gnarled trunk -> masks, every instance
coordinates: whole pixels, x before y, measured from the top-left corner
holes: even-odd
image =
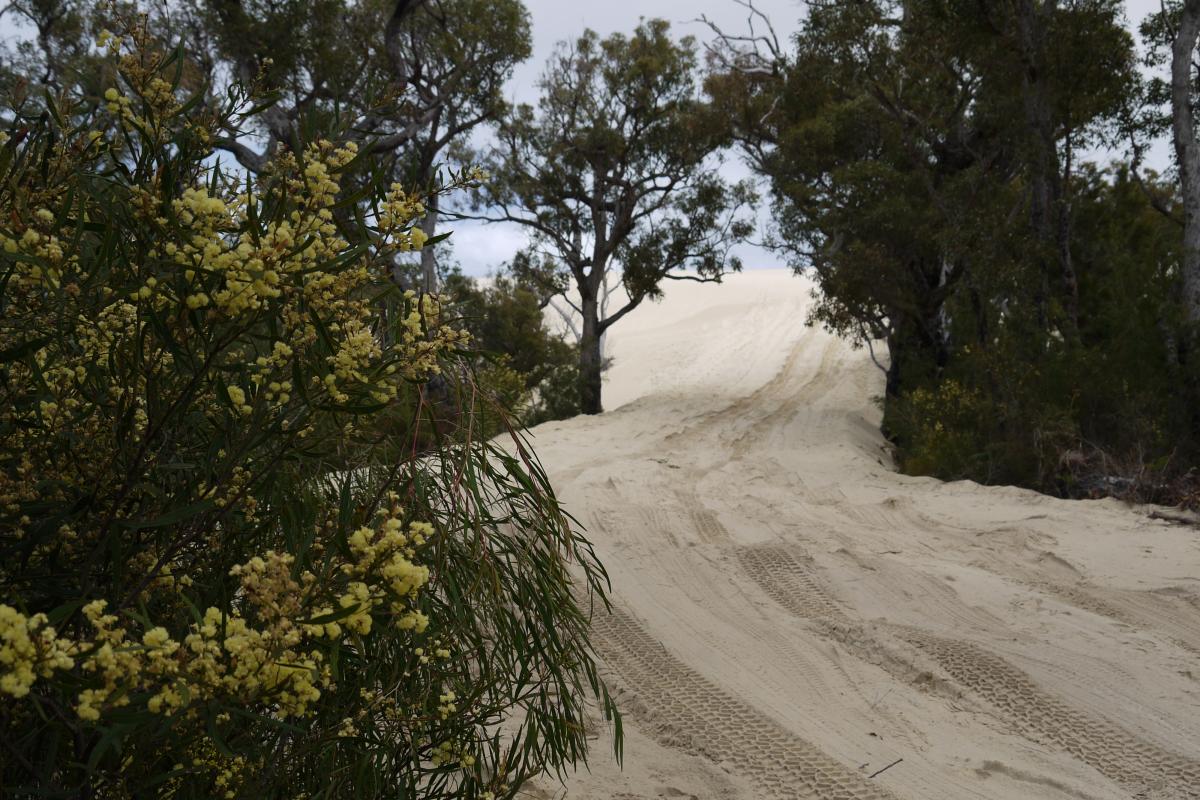
[[[595,296],[590,297],[584,296],[581,300],[582,321],[580,343],[580,373],[579,377],[580,397],[580,412],[586,414],[597,414],[603,411],[601,399],[601,371],[602,367],[601,338],[599,327],[599,305]]]
[[[1039,246],[1037,257],[1041,271],[1041,285],[1035,295],[1038,320],[1043,325],[1050,325],[1048,309],[1056,271],[1069,335],[1074,335],[1078,328],[1078,279],[1073,266],[1069,242],[1070,232],[1070,207],[1066,197],[1068,174],[1064,175],[1059,161],[1055,122],[1046,74],[1048,19],[1055,12],[1057,3],[1040,3],[1033,0],[1022,0],[1018,5],[1017,30],[1018,44],[1023,65],[1022,92],[1027,127],[1030,137],[1030,222]],[[1066,170],[1069,174],[1071,141],[1068,134]]]

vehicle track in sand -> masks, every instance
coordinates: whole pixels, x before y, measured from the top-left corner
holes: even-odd
[[[1023,573],[1013,569],[1017,580],[1038,592],[1055,598],[1069,605],[1113,620],[1129,627],[1159,632],[1171,643],[1194,656],[1200,656],[1200,611],[1188,597],[1133,590],[1113,590],[1100,588],[1081,580],[1071,583],[1050,580],[1035,573]]]
[[[914,646],[938,665],[957,687],[987,702],[1012,731],[1030,740],[1047,743],[1075,757],[1116,782],[1139,791],[1146,787],[1165,788],[1178,797],[1200,797],[1200,760],[1169,752],[1140,738],[1117,725],[1073,708],[1037,684],[1029,675],[976,643],[931,634],[914,628],[882,625],[881,629]],[[793,614],[804,619],[842,624],[852,621],[833,600],[816,573],[812,559],[795,547],[758,547],[739,550],[739,560],[748,575],[776,602]],[[892,653],[890,661],[903,663],[903,656]],[[877,641],[870,644],[871,649],[886,647]]]
[[[898,635],[930,656],[960,686],[987,701],[1013,729],[1030,740],[1048,743],[1072,755],[1118,783],[1140,791],[1146,787],[1168,788],[1180,797],[1200,797],[1200,761],[1167,751],[1141,739],[1119,726],[1075,709],[1037,685],[1029,675],[974,643],[937,636],[914,630],[900,630]]]
[[[760,787],[763,798],[813,798],[817,800],[894,800],[895,794],[855,773],[743,701],[701,676],[672,654],[627,613],[614,606],[610,615],[599,611],[593,620],[593,636],[605,667],[626,690],[638,698],[631,715],[661,744],[688,749],[750,777]]]
[[[847,619],[816,578],[812,558],[798,547],[768,546],[738,548],[737,555],[743,569],[774,601],[796,616],[805,619],[833,621],[843,621]]]
[[[1173,800],[1196,797],[1200,764],[1200,539],[1186,529],[1164,525],[1111,501],[1066,501],[1011,488],[897,475],[879,430],[883,375],[866,354],[817,329],[802,328],[812,286],[787,275],[747,274],[730,278],[726,287],[674,286],[661,304],[631,313],[612,333],[605,394],[611,413],[548,424],[537,430],[537,450],[568,511],[583,521],[612,578],[616,614],[596,619],[594,640],[604,676],[615,686],[630,729],[656,748],[647,762],[628,749],[623,776],[593,763],[591,773],[568,782],[565,800],[856,798],[894,797],[910,800]],[[704,786],[703,773],[730,778]]]

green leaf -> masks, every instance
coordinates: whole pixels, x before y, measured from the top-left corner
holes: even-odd
[[[216,506],[212,499],[203,499],[173,510],[153,519],[146,521],[120,520],[116,523],[127,530],[138,530],[163,527],[176,524],[194,517],[211,510]]]
[[[52,341],[54,337],[43,336],[0,350],[0,363],[6,363],[19,360],[24,356],[36,351]]]

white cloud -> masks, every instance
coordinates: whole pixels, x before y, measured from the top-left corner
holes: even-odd
[[[516,225],[499,223],[491,224],[463,220],[444,222],[445,228],[452,231],[450,242],[451,257],[458,261],[464,273],[469,275],[482,276],[495,271],[502,263],[511,259],[526,243],[525,233]]]

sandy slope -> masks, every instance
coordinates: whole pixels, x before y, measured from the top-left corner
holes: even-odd
[[[1021,490],[907,477],[894,473],[877,429],[881,375],[864,353],[803,324],[810,286],[784,271],[737,275],[722,286],[672,285],[664,302],[640,309],[613,329],[605,415],[541,426],[534,443],[568,506],[587,528],[613,578],[617,614],[596,623],[595,637],[609,680],[619,691],[629,730],[624,772],[606,756],[607,733],[598,728],[593,770],[536,796],[580,798],[1010,798],[1200,798],[1200,531],[1156,521],[1111,501],[1064,502]]]

